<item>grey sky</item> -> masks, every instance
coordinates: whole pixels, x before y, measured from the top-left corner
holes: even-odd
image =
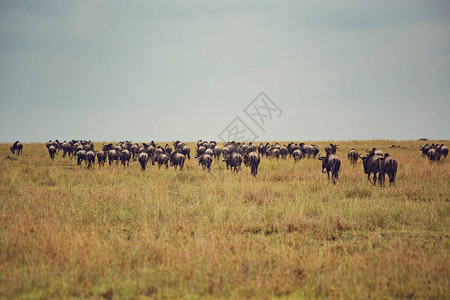
[[[353,1],[193,1],[130,1],[1,1],[0,6],[0,142],[10,142],[18,139],[24,142],[79,138],[98,141],[130,139],[136,141],[219,139],[218,134],[238,115],[264,140],[322,140],[450,138],[450,1]],[[283,115],[269,123],[263,133],[242,111],[262,90],[283,110]]]

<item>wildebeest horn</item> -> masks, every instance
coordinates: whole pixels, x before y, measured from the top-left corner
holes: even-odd
[[[364,150],[368,153],[372,152],[368,150],[368,149]]]

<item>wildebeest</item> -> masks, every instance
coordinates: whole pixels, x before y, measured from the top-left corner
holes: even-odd
[[[441,156],[444,158],[446,158],[449,152],[449,151],[448,147],[447,147],[442,144],[439,149],[440,153],[441,151]]]
[[[428,151],[430,150],[430,146],[427,144],[423,145],[425,146],[420,146],[420,151],[422,151],[422,155],[423,157],[427,156]]]
[[[11,152],[14,154],[20,155],[22,154],[23,144],[21,142],[17,141],[10,147]]]
[[[84,161],[85,161],[85,165],[86,163],[86,150],[81,150],[77,152],[77,165],[81,165],[81,162]]]
[[[207,150],[206,148],[205,154],[207,154],[211,156],[211,159],[214,155],[214,153],[212,149],[208,148]]]
[[[231,171],[239,172],[242,162],[243,159],[241,154],[234,152],[222,160],[227,163],[226,164],[227,169],[231,168]]]
[[[307,158],[316,157],[319,152],[319,150],[317,146],[315,145],[307,145],[303,143],[300,143],[300,148],[303,154],[307,155]]]
[[[138,159],[139,162],[141,166],[142,171],[143,170],[145,170],[147,163],[149,158],[147,153],[143,152],[139,154]]]
[[[105,151],[103,150],[101,150],[97,152],[97,158],[100,168],[102,165],[103,167],[106,162],[106,160],[107,156]]]
[[[135,161],[138,156],[139,152],[138,154],[139,145],[136,143],[132,145],[129,150],[130,150],[132,156],[132,160]]]
[[[94,163],[95,165],[95,152],[91,150],[90,150],[86,152],[86,159],[88,163],[88,166],[86,167],[90,168]]]
[[[54,159],[56,152],[56,148],[52,145],[51,144],[48,148],[48,150],[51,160],[55,160]]]
[[[397,161],[393,158],[387,153],[385,153],[383,158],[379,160],[381,165],[380,164],[379,180],[380,186],[383,186],[385,181],[385,174],[387,174],[389,178],[389,185],[395,184],[396,175],[397,171]]]
[[[121,162],[124,167],[127,166],[127,167],[129,166],[129,162],[131,158],[131,155],[129,151],[125,149],[125,150],[122,151],[120,157]]]
[[[351,164],[356,164],[358,160],[359,155],[357,151],[353,148],[348,152],[348,159],[349,159]]]
[[[200,145],[197,149],[197,157],[203,154],[204,152],[205,154],[206,148],[206,147],[202,145]]]
[[[208,171],[210,171],[212,162],[212,156],[208,154],[204,153],[199,156],[197,156],[199,163],[199,165],[201,165],[203,170],[208,169]]]
[[[279,159],[280,155],[280,149],[276,148],[272,148],[268,151],[270,151],[270,154],[271,156],[277,158],[275,159]]]
[[[174,142],[175,151],[176,150],[178,150],[180,154],[183,154],[186,158],[190,159],[190,148],[186,145],[183,143],[179,143],[181,142],[178,141]]]
[[[116,165],[118,164],[119,156],[119,154],[117,150],[113,149],[108,151],[108,161],[110,166],[111,166],[113,161],[116,161]]]
[[[370,175],[373,174],[373,183],[375,186],[377,178],[377,173],[379,173],[381,169],[381,161],[383,158],[382,156],[378,155],[375,154],[375,151],[371,151],[366,157],[358,156],[362,159],[363,163],[364,173],[368,175],[368,179],[370,182]]]
[[[302,154],[302,153],[300,149],[295,149],[292,153],[293,158],[294,156],[294,161],[297,161],[301,159],[303,155]]]
[[[176,170],[178,165],[182,171],[184,164],[186,158],[184,154],[179,153],[177,150],[173,152],[172,153],[170,157],[170,163],[172,167],[173,165]]]
[[[383,152],[374,147],[370,152],[367,148],[366,150],[366,154],[367,153],[379,156],[383,156]]]
[[[213,150],[214,152],[214,158],[218,160],[219,159],[222,152],[222,148],[216,145]]]
[[[167,155],[171,155],[172,151],[172,149],[166,142],[166,144],[164,148]]]
[[[225,158],[229,156],[231,152],[230,148],[227,146],[226,146],[222,149],[223,157]]]
[[[245,155],[244,156],[244,163],[246,166],[250,166],[251,170],[251,175],[256,176],[257,174],[258,168],[260,161],[260,157],[256,151],[253,151]]]
[[[340,167],[341,162],[337,156],[333,154],[328,153],[325,157],[318,156],[318,159],[322,161],[322,172],[325,173],[324,169],[325,170],[326,170],[328,177],[329,180],[330,178],[330,171],[331,173],[331,177],[334,184],[336,184],[336,180],[338,179],[338,174]]]
[[[326,154],[336,154],[336,150],[337,150],[339,145],[330,143],[330,144],[325,147],[325,150]]]
[[[169,157],[168,155],[164,153],[159,153],[161,154],[158,154],[152,163],[153,165],[155,161],[156,161],[158,165],[158,169],[159,168],[164,164],[166,166],[166,170],[169,166],[168,165]]]
[[[261,157],[265,157],[264,156],[266,153],[267,148],[269,147],[269,143],[266,143],[266,145],[263,145],[261,142],[260,145],[258,147],[258,153],[259,153]]]
[[[280,154],[282,159],[286,159],[286,158],[289,153],[289,151],[287,147],[286,146],[282,146],[280,149]]]
[[[72,141],[68,141],[70,142],[63,142],[61,146],[61,148],[63,151],[63,157],[62,155],[63,159],[68,153],[70,159],[72,156],[74,144]]]
[[[312,144],[311,146],[313,147],[312,152],[313,159],[314,158],[316,158],[317,154],[318,156],[319,150],[318,146]]]

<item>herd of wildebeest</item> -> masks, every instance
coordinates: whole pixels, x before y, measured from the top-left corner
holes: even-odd
[[[334,184],[338,178],[341,161],[336,155],[337,145],[331,143],[324,148],[326,156],[320,156],[318,146],[291,142],[286,145],[261,143],[257,146],[252,143],[227,142],[221,147],[214,140],[210,142],[199,140],[195,152],[195,157],[202,168],[210,171],[213,160],[225,162],[227,169],[236,172],[240,171],[242,163],[246,166],[251,168],[251,175],[256,176],[258,172],[258,167],[262,158],[285,159],[290,156],[296,162],[304,158],[314,158],[322,161],[322,172],[327,174]],[[119,162],[125,167],[129,166],[130,161],[138,160],[143,172],[149,162],[153,165],[157,164],[159,168],[163,165],[167,168],[171,166],[182,170],[186,159],[191,159],[191,148],[180,141],[173,142],[173,147],[168,144],[164,146],[152,142],[139,144],[128,141],[111,144],[104,144],[99,151],[94,150],[94,142],[82,140],[75,140],[60,142],[56,140],[45,143],[52,161],[61,150],[63,158],[67,156],[71,159],[76,157],[78,166],[84,162],[88,169],[92,167],[97,160],[99,167],[103,166],[108,162],[110,166],[114,163],[118,166]],[[395,184],[397,169],[397,161],[387,153],[377,149],[367,150],[364,156],[360,155],[353,147],[348,153],[347,157],[352,164],[357,164],[358,158],[362,160],[364,171],[370,181],[370,175],[373,174],[373,181],[375,185],[378,177],[379,185],[384,185],[386,175],[388,175],[390,184]],[[447,157],[449,150],[445,145],[432,144],[419,147],[423,157],[427,157],[432,162],[439,162]],[[24,145],[18,141],[10,148],[12,152],[20,155]],[[394,145],[390,148],[400,147]]]

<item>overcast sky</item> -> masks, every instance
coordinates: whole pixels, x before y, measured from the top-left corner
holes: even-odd
[[[450,1],[195,1],[0,1],[0,142],[36,142],[49,140],[88,139],[97,141],[126,140],[138,141],[193,140],[220,140],[219,135],[237,116],[262,140],[324,140],[450,138]],[[281,110],[267,119],[262,130],[243,111],[263,90]]]

